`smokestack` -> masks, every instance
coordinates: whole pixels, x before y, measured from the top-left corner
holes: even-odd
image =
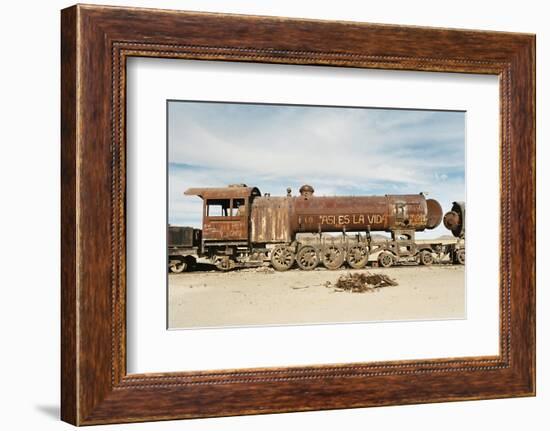
[[[307,198],[311,197],[314,193],[314,189],[312,186],[305,184],[300,187],[299,192],[302,197]]]

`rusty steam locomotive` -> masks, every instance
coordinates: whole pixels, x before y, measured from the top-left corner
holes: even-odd
[[[330,269],[337,269],[346,263],[352,268],[364,268],[369,261],[386,268],[397,263],[412,262],[427,265],[446,259],[452,263],[465,264],[464,234],[465,205],[455,201],[451,210],[444,215],[438,201],[426,198],[424,194],[372,196],[315,196],[313,187],[305,185],[300,188],[298,196],[293,196],[289,188],[286,196],[276,197],[266,194],[262,196],[258,188],[239,184],[221,188],[192,188],[185,191],[185,195],[195,195],[203,199],[203,229],[170,226],[168,234],[169,258],[169,269],[174,272],[181,272],[193,266],[199,257],[205,259],[222,270],[244,267],[262,266],[268,262],[277,270],[284,271],[296,265],[303,270],[311,270],[321,264]],[[455,240],[415,240],[415,233],[437,227],[442,222],[452,233]],[[392,238],[372,237],[371,232],[389,232]]]

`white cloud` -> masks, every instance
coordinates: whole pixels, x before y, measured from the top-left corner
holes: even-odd
[[[428,192],[430,196],[440,201],[445,211],[454,200],[464,200],[464,114],[455,112],[414,111],[225,104],[183,102],[171,102],[169,106],[170,220],[200,221],[200,198],[183,196],[183,191],[190,186],[221,186],[235,182],[258,186],[274,195],[284,195],[287,186],[291,186],[295,193],[302,183],[312,183],[318,195],[409,193]]]

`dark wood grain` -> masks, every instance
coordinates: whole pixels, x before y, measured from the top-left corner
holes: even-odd
[[[62,402],[62,419],[75,425],[372,406],[533,395],[535,390],[535,196],[534,88],[535,40],[534,35],[321,21],[92,6],[76,6],[62,11]],[[500,354],[495,357],[444,358],[431,360],[257,369],[127,375],[125,341],[126,290],[125,261],[125,140],[126,60],[130,56],[137,56],[369,68],[493,74],[500,76],[501,133]]]
[[[77,151],[76,144],[76,86],[76,64],[77,60],[76,43],[76,8],[67,9],[62,15],[61,30],[61,168],[61,253],[62,257],[61,276],[61,312],[62,316],[61,327],[61,417],[68,422],[77,423],[77,376],[78,372],[77,359],[77,303],[76,258],[77,254],[76,245],[76,155]]]

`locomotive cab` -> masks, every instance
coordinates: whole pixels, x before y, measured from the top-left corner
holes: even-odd
[[[185,191],[185,195],[195,195],[203,198],[203,242],[205,246],[212,245],[221,245],[228,242],[237,243],[247,243],[249,236],[249,218],[250,208],[252,201],[256,196],[260,196],[260,192],[258,188],[244,185],[230,185],[229,187],[223,188],[192,188]]]

